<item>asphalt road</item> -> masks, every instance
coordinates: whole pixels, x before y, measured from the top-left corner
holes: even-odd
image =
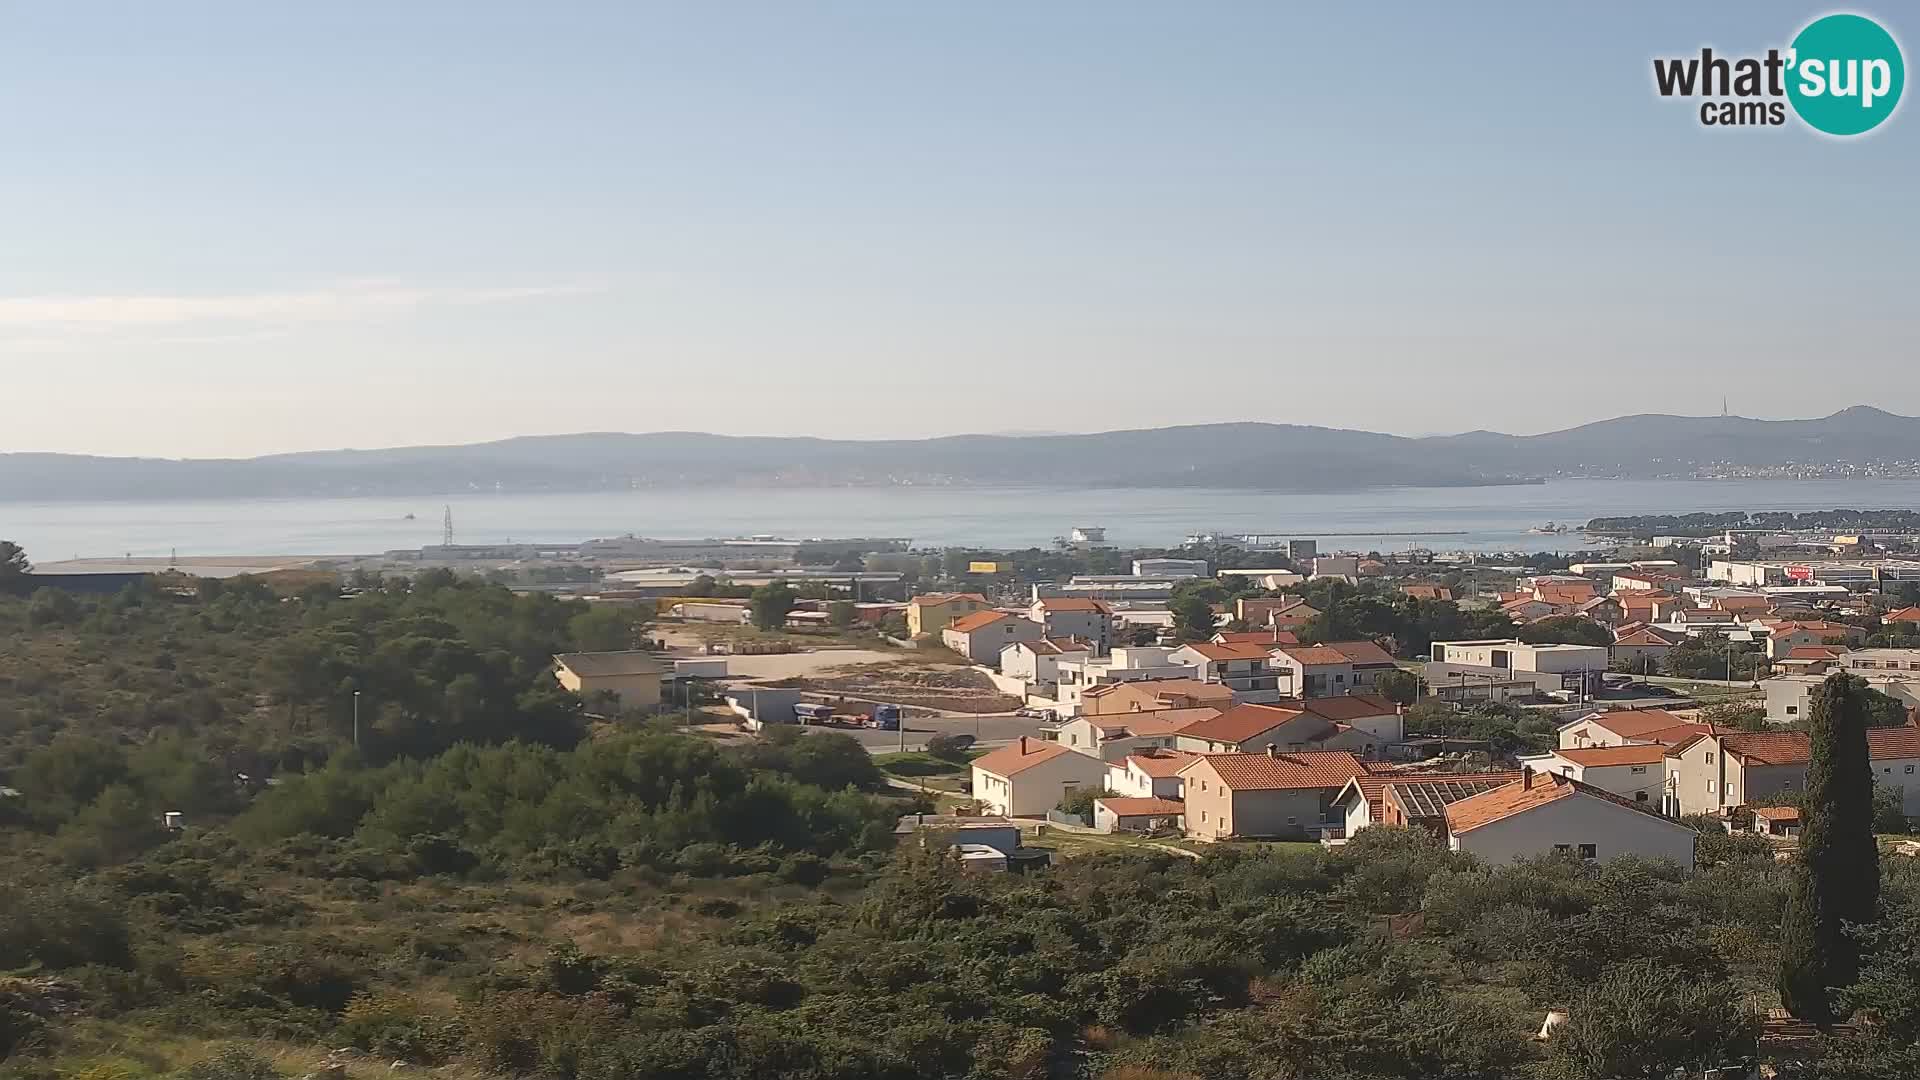
[[[812,728],[807,730],[834,731],[852,736],[872,753],[924,749],[927,740],[938,734],[968,734],[977,736],[978,745],[989,747],[1010,743],[1022,735],[1038,737],[1042,721],[1008,714],[983,714],[976,716],[939,716],[910,718],[905,732],[864,729]]]

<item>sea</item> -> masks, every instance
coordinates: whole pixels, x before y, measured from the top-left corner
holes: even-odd
[[[1043,547],[1079,526],[1104,527],[1108,542],[1124,547],[1174,546],[1193,533],[1257,533],[1319,540],[1323,550],[1562,551],[1591,546],[1583,533],[1535,533],[1550,524],[1577,527],[1595,516],[1744,510],[1911,509],[1920,506],[1920,479],[1802,480],[1581,480],[1518,486],[1380,489],[1332,494],[1208,489],[895,487],[663,490],[554,494],[471,493],[451,496],[0,503],[0,539],[14,540],[39,562],[76,558],[361,555],[438,543],[449,511],[456,543],[565,542],[624,535],[677,539],[769,534],[784,537],[906,537],[916,546]]]

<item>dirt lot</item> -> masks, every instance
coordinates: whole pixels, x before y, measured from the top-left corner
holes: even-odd
[[[896,654],[883,663],[863,663],[826,670],[801,678],[784,679],[777,685],[798,686],[813,691],[948,711],[974,713],[1005,713],[1020,707],[1020,700],[1000,692],[984,674],[967,668],[905,664]]]

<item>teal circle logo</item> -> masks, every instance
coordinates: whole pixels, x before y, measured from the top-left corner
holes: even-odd
[[[1886,120],[1896,110],[1904,85],[1904,63],[1897,41],[1874,20],[1853,14],[1832,14],[1816,20],[1800,31],[1791,44],[1787,94],[1794,111],[1811,127],[1832,136],[1853,136],[1868,132]]]

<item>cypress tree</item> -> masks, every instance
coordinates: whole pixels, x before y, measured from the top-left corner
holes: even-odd
[[[1871,922],[1877,915],[1879,881],[1878,851],[1872,830],[1873,778],[1866,738],[1868,708],[1865,683],[1843,672],[1830,676],[1812,695],[1809,725],[1811,744],[1798,857],[1783,916],[1779,989],[1783,1006],[1797,1018],[1825,1025],[1835,1019],[1832,990],[1853,984],[1858,974],[1858,945],[1845,931],[1845,924]]]

